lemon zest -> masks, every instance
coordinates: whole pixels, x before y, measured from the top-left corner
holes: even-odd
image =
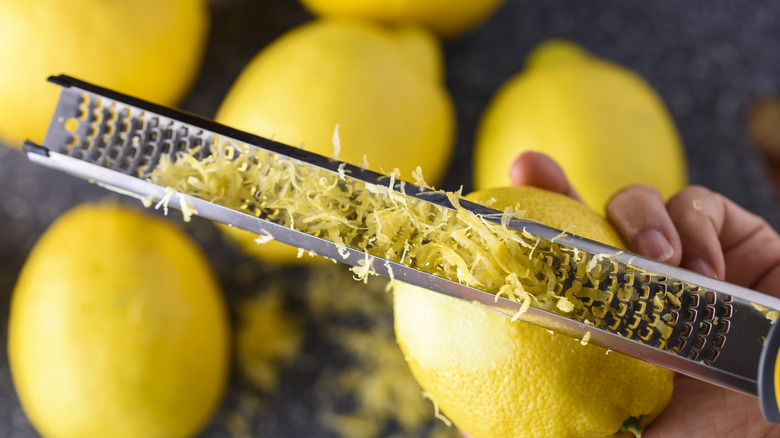
[[[169,187],[166,187],[165,192],[162,198],[158,202],[155,206],[155,209],[159,210],[162,206],[164,215],[168,216],[168,205],[172,197],[176,192],[176,191]]]
[[[137,193],[120,188],[100,181],[90,180],[90,182],[94,183],[98,186],[105,189],[112,191],[116,193],[134,198],[139,200],[145,208],[149,208],[152,204],[154,198],[150,196],[144,196]]]
[[[427,399],[430,400],[434,407],[434,416],[445,424],[446,426],[451,427],[453,423],[448,418],[441,413],[439,407],[438,403],[430,393],[426,391],[422,392],[422,396]]]
[[[244,212],[334,243],[340,256],[347,258],[349,247],[366,254],[353,269],[355,279],[364,281],[374,273],[373,264],[375,257],[415,268],[433,275],[451,279],[521,304],[513,319],[517,318],[531,306],[572,317],[573,310],[582,309],[575,317],[592,319],[597,328],[604,322],[592,313],[597,308],[584,305],[591,300],[609,304],[613,295],[624,302],[639,299],[632,277],[621,274],[605,283],[616,261],[610,260],[624,251],[592,255],[554,242],[568,234],[571,226],[550,240],[541,239],[526,230],[516,230],[510,226],[512,219],[525,214],[521,209],[509,208],[494,214],[478,215],[462,206],[461,190],[454,192],[437,191],[426,184],[419,166],[412,175],[423,191],[414,196],[407,196],[404,182],[396,184],[398,172],[395,168],[388,176],[388,184],[368,184],[347,175],[342,164],[335,173],[228,139],[216,142],[205,157],[184,153],[174,162],[164,156],[149,177],[150,181],[180,192]],[[453,208],[445,208],[418,198],[428,195],[446,195]],[[680,303],[678,296],[669,293],[652,299],[657,308],[663,307],[667,301]]]
[[[266,230],[262,230],[261,232],[263,233],[253,240],[258,244],[264,244],[274,240],[274,238],[271,234],[271,233]]]
[[[333,152],[331,158],[338,161],[341,150],[341,143],[339,135],[339,124],[335,124],[334,131],[332,136]]]
[[[179,203],[184,222],[190,222],[193,215],[197,215],[198,213],[197,209],[193,205],[187,197],[183,193],[178,193]]]

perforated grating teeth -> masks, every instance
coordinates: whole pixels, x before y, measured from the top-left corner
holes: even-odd
[[[629,265],[615,261],[607,254],[593,254],[578,250],[569,246],[553,243],[537,245],[533,256],[549,266],[556,278],[550,282],[556,295],[564,297],[574,304],[574,310],[568,317],[629,339],[697,361],[712,363],[718,359],[721,348],[725,345],[730,328],[733,314],[732,297],[647,271],[637,269]]]
[[[67,155],[133,176],[146,177],[157,165],[161,157],[166,156],[174,160],[178,153],[190,153],[194,150],[201,151],[196,156],[203,158],[209,153],[210,147],[215,142],[216,134],[158,114],[150,113],[107,98],[84,93],[77,93],[77,105],[63,106],[58,125],[51,127],[50,136],[61,136],[65,138],[63,153]]]

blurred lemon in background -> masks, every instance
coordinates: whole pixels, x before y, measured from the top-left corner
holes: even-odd
[[[229,328],[227,314],[218,284],[204,256],[192,241],[166,220],[120,205],[81,205],[62,216],[40,238],[26,262],[13,293],[9,320],[8,351],[13,380],[23,408],[34,426],[43,436],[83,438],[160,437],[171,438],[192,436],[211,418],[226,387],[229,361]]]
[[[58,88],[45,82],[48,76],[63,73],[163,105],[175,105],[182,99],[196,78],[205,48],[209,20],[206,0],[85,0],[77,2],[0,0],[0,58],[5,63],[0,72],[0,141],[18,148],[25,139],[42,142],[57,101]]]
[[[419,166],[429,183],[435,184],[441,181],[449,165],[454,143],[454,112],[450,97],[444,86],[441,49],[434,36],[419,27],[409,27],[387,30],[367,22],[353,20],[319,19],[292,30],[264,49],[243,71],[220,106],[216,119],[221,123],[327,156],[334,154],[334,133],[338,124],[339,159],[359,165],[366,156],[372,170],[389,172],[398,167],[402,179],[411,179],[412,172]],[[232,238],[251,254],[281,262],[296,261],[297,250],[274,241],[260,246],[254,242],[256,236],[240,230],[223,227]]]
[[[394,294],[395,325],[398,342],[416,379],[448,418],[475,438],[570,437],[602,437],[615,435],[627,419],[638,418],[640,425],[646,425],[664,409],[672,394],[674,372],[591,344],[582,345],[579,340],[519,321],[515,322],[484,307],[403,283],[395,283]],[[491,207],[500,210],[510,206],[527,212],[525,217],[561,229],[574,225],[578,234],[614,246],[622,246],[618,235],[605,219],[582,204],[564,196],[530,187],[493,189],[473,193],[466,198],[478,203],[493,202]]]
[[[479,189],[509,185],[508,166],[521,151],[533,150],[546,153],[557,161],[587,204],[601,212],[610,198],[618,190],[628,185],[639,183],[657,187],[667,198],[687,184],[687,167],[683,148],[673,120],[657,93],[638,75],[623,67],[591,55],[573,43],[556,39],[540,45],[530,56],[524,71],[510,80],[497,92],[479,124],[475,147],[474,184]]]
[[[449,38],[462,35],[484,21],[487,17],[499,7],[503,0],[321,0],[301,0],[302,4],[311,12],[316,15],[355,17],[368,19],[388,24],[406,24],[413,23],[427,27],[441,36]]]

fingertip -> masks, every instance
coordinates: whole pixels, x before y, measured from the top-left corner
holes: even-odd
[[[661,262],[666,262],[674,257],[676,252],[668,237],[660,230],[653,228],[646,228],[639,232],[636,238],[635,251],[645,256]]]
[[[516,156],[510,165],[508,173],[510,178],[511,185],[517,187],[527,185],[528,175],[528,170],[532,167],[529,162],[534,159],[529,155],[534,153],[526,151]]]
[[[690,261],[685,264],[685,267],[690,270],[712,278],[721,278],[711,264],[705,260],[701,258],[697,258]]]
[[[581,199],[569,181],[564,172],[557,162],[547,155],[543,153],[532,151],[525,151],[517,156],[510,166],[509,171],[510,178],[512,186],[533,186],[565,195],[581,201]]]
[[[529,185],[538,187],[545,182],[545,176],[557,173],[556,168],[560,169],[556,162],[551,158],[545,154],[533,151],[524,151],[517,156],[513,161],[508,172],[513,186],[524,186]],[[563,174],[562,169],[559,173]]]
[[[610,200],[606,208],[607,216],[612,224],[616,227],[628,246],[629,250],[655,260],[674,265],[678,265],[682,259],[682,245],[674,224],[667,211],[665,201],[658,190],[648,186],[634,185],[620,191]]]

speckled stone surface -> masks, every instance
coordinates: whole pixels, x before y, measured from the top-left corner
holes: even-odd
[[[546,39],[560,37],[578,42],[597,55],[619,63],[639,73],[662,95],[680,130],[688,156],[691,181],[721,192],[766,219],[777,228],[780,224],[776,195],[766,164],[745,132],[745,116],[757,98],[780,93],[780,2],[769,1],[675,1],[631,2],[614,0],[574,1],[508,0],[495,16],[469,35],[445,44],[447,84],[458,110],[457,150],[444,188],[470,187],[471,146],[479,117],[498,86],[521,70],[529,50]],[[39,235],[60,214],[80,202],[118,197],[80,180],[33,165],[18,151],[0,146],[0,318],[4,321],[0,328],[0,437],[37,437],[25,416],[14,393],[5,353],[6,324],[12,288],[26,255]],[[224,0],[214,3],[211,39],[201,78],[182,108],[204,116],[212,117],[234,78],[257,51],[288,29],[311,18],[294,0]],[[324,363],[337,361],[316,333],[308,337],[304,353],[286,379],[284,391],[271,395],[266,402],[272,411],[250,426],[254,437],[333,437],[313,419],[315,399],[313,386]],[[246,261],[225,244],[210,224],[197,219],[186,226],[206,248],[226,290],[242,291],[231,287],[235,266]],[[224,423],[225,413],[236,410],[242,385],[235,376],[220,412],[200,436],[207,437],[231,437]],[[7,61],[2,68],[15,68]]]

